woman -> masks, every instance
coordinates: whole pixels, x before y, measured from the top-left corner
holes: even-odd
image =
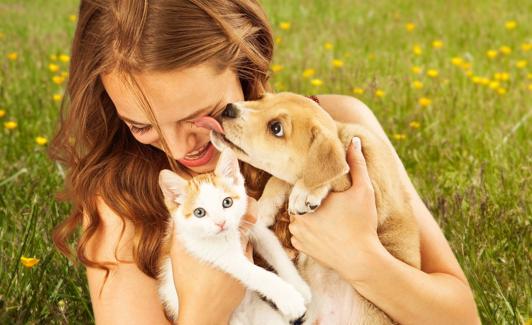
[[[64,198],[73,204],[72,215],[55,229],[54,242],[63,253],[69,254],[67,239],[79,225],[83,225],[76,256],[85,264],[96,322],[102,324],[129,323],[168,323],[156,293],[156,262],[161,250],[160,243],[168,217],[157,182],[159,170],[172,167],[190,175],[212,171],[219,154],[209,146],[208,130],[196,127],[193,120],[204,115],[216,116],[231,102],[256,99],[268,89],[268,70],[273,54],[272,34],[263,10],[255,0],[177,0],[131,1],[92,0],[81,1],[78,24],[73,43],[68,91],[69,104],[63,113],[60,129],[51,146],[51,156],[68,167]],[[359,181],[346,192],[331,194],[313,215],[293,218],[289,227],[294,247],[338,271],[363,295],[400,323],[479,323],[476,307],[468,283],[441,230],[417,194],[397,155],[396,162],[411,193],[421,232],[422,270],[414,269],[391,256],[380,244],[376,232],[376,207],[361,151],[350,148],[348,159],[353,177]],[[171,250],[176,286],[180,299],[179,324],[225,324],[243,297],[244,288],[228,276],[188,256],[174,237]],[[363,124],[385,139],[391,145],[378,121],[366,106],[354,98],[337,95],[320,95],[317,99],[335,120]],[[258,198],[268,175],[242,163],[250,197]],[[255,213],[250,208],[250,219]]]

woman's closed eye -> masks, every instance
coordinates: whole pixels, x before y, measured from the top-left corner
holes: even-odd
[[[132,125],[130,127],[131,132],[138,134],[143,134],[151,130],[152,126],[138,127],[136,127]]]

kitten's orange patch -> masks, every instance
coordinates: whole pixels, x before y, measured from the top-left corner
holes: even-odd
[[[204,173],[196,176],[189,181],[186,188],[187,200],[184,202],[183,211],[185,218],[190,218],[193,214],[193,212],[196,207],[196,202],[200,189],[201,185],[207,183],[212,185],[218,188],[222,188],[231,198],[236,199],[240,198],[238,194],[229,186],[213,173]]]

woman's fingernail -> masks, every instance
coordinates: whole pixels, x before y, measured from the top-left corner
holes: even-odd
[[[353,137],[352,140],[353,145],[354,143],[354,147],[356,150],[360,150],[361,146],[361,142],[360,138],[356,137]]]

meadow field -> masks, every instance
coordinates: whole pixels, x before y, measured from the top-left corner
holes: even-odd
[[[458,0],[443,1],[383,0],[309,0],[305,1],[263,0],[275,33],[276,47],[272,69],[272,85],[276,91],[287,90],[303,94],[345,94],[359,98],[373,110],[394,144],[416,188],[442,228],[472,287],[483,324],[532,324],[531,264],[531,156],[530,118],[532,110],[532,2],[523,0],[504,1]],[[53,136],[68,74],[71,42],[77,19],[78,0],[0,0],[0,324],[85,324],[94,322],[83,266],[73,264],[55,250],[51,241],[51,229],[68,214],[69,206],[54,199],[54,195],[62,186],[62,168],[47,158],[47,144]]]

